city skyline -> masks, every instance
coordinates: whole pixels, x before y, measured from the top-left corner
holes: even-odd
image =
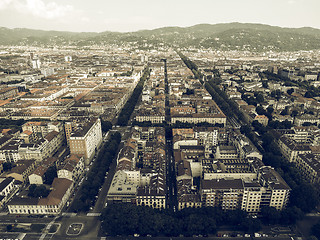
[[[5,0],[0,2],[0,26],[11,28],[24,28],[80,32],[97,32],[110,31],[127,32],[171,26],[185,27],[205,23],[211,24],[235,22],[248,23],[258,23],[291,28],[307,27],[320,28],[320,17],[315,10],[320,8],[320,2],[315,0],[309,0],[305,1],[299,0],[263,1],[246,0],[242,1],[229,0],[221,2],[217,1],[201,0],[196,3],[178,0],[172,2],[165,0],[161,2],[141,0],[135,1],[122,0],[115,2],[97,0],[91,1],[83,1],[69,0],[66,2],[62,0]]]

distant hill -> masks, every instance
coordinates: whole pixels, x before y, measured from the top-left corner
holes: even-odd
[[[176,47],[198,47],[211,48],[225,50],[238,50],[263,51],[267,50],[284,51],[290,51],[320,49],[320,29],[307,27],[301,28],[284,28],[260,24],[238,23],[227,23],[223,24],[201,24],[189,27],[167,27],[150,30],[143,30],[135,32],[120,33],[116,32],[86,33],[80,33],[56,31],[48,31],[25,29],[20,28],[16,29],[0,28],[0,45],[70,45],[83,46],[95,44],[119,44],[134,43],[142,48],[149,48],[151,43],[154,46],[165,44]]]

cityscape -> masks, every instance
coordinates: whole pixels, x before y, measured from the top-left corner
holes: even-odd
[[[103,240],[146,239],[180,240],[191,239],[231,239],[320,240],[320,27],[280,27],[264,24],[232,22],[231,23],[201,24],[184,27],[162,27],[145,30],[120,32],[112,31],[101,32],[87,31],[34,30],[35,28],[17,28],[5,23],[0,28],[0,239],[81,239]],[[13,1],[3,1],[0,11],[19,10]],[[58,7],[39,0],[45,8]]]

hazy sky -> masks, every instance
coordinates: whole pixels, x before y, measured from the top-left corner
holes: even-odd
[[[86,32],[92,31],[97,32],[108,31],[132,31],[144,29],[152,29],[167,26],[190,26],[202,23],[211,23],[209,24],[233,22],[262,23],[272,25],[286,27],[300,27],[307,26],[320,28],[320,0],[0,0],[0,26],[12,28],[17,27],[50,30],[85,31]]]

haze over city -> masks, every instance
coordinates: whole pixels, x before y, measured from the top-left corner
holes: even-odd
[[[283,27],[309,27],[320,28],[320,17],[317,10],[320,9],[320,1],[316,0],[229,0],[222,1],[218,0],[201,0],[197,1],[185,0],[165,0],[161,1],[151,0],[120,0],[116,1],[94,0],[90,1],[78,0],[2,0],[0,3],[0,26],[11,28],[29,28],[33,29],[86,32],[118,31],[122,32],[135,31],[145,29],[151,29],[169,26],[179,26],[184,27],[204,23],[214,24],[231,22],[258,23],[273,25]]]

